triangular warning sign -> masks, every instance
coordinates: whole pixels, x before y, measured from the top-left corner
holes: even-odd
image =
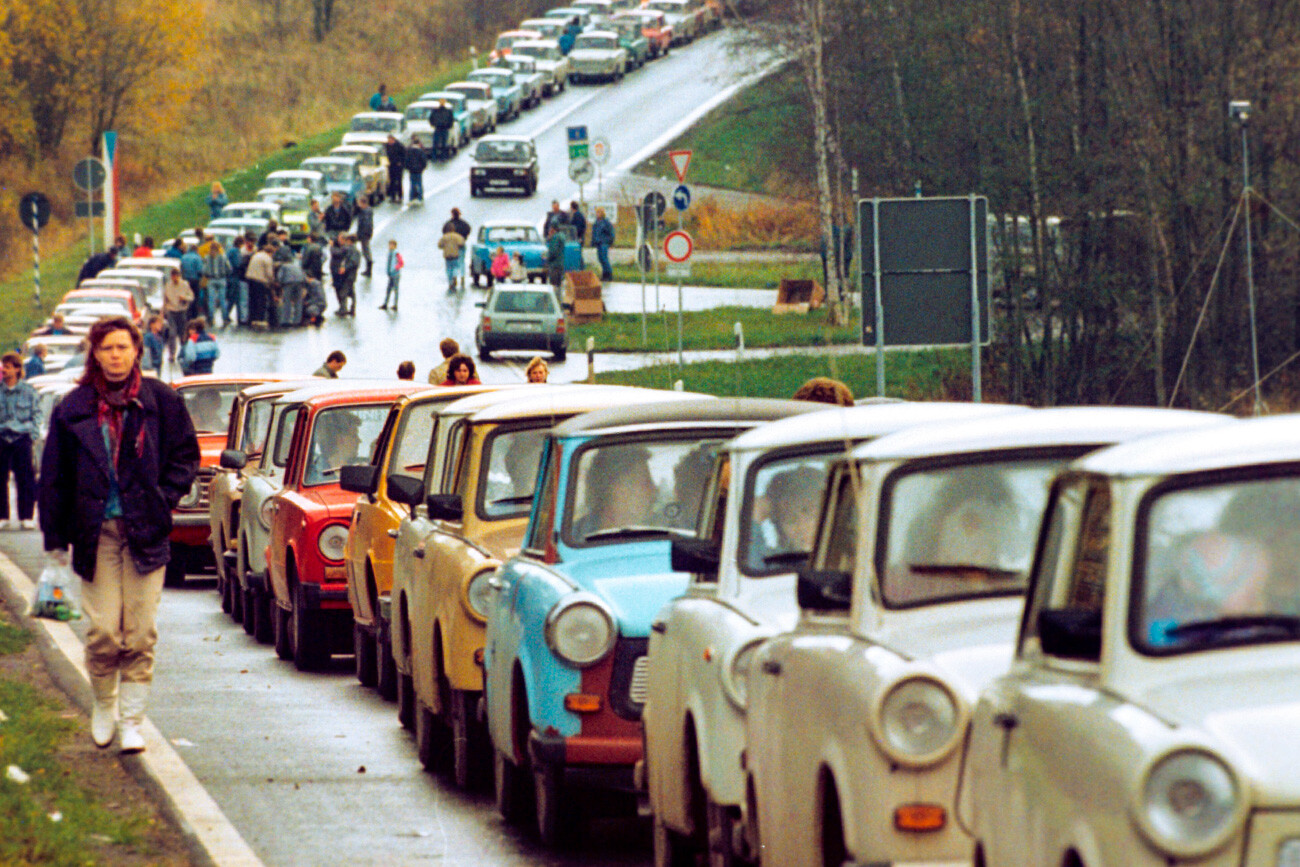
[[[679,183],[684,183],[688,168],[691,160],[692,154],[692,150],[676,150],[669,152],[669,156],[676,174]]]

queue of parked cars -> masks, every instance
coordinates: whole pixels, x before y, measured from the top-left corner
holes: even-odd
[[[1293,416],[1246,422],[1211,413],[1125,408],[1030,409],[1005,405],[887,402],[849,408],[589,385],[423,387],[401,382],[255,384],[234,397],[210,517],[223,609],[304,670],[351,652],[359,681],[393,702],[421,763],[463,789],[492,789],[504,819],[533,827],[546,845],[563,845],[588,818],[651,811],[656,864],[802,864],[971,862],[982,865],[1287,864],[1300,847],[1300,794],[1290,758],[1300,692],[1300,473]]]

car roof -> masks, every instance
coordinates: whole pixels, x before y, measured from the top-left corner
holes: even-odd
[[[480,136],[479,143],[501,142],[534,144],[532,138],[522,135],[495,134]]]
[[[316,164],[340,164],[355,165],[354,161],[346,157],[325,155],[320,155],[307,158],[302,162],[305,164],[309,163]]]
[[[281,176],[282,177],[303,177],[313,175],[319,176],[322,174],[313,170],[297,168],[299,169],[292,169],[278,170],[268,173],[267,177]]]
[[[858,447],[851,455],[855,460],[891,460],[1050,446],[1081,446],[1113,443],[1138,437],[1226,422],[1230,417],[1217,414],[1181,410],[1132,407],[1066,407],[1043,409],[1006,416],[996,416],[957,423],[916,427],[894,433]]]
[[[614,31],[604,30],[589,30],[580,34],[577,38],[590,37],[595,36],[607,38],[617,39],[620,35]]]
[[[346,405],[391,402],[407,394],[428,388],[428,384],[402,380],[396,381],[389,380],[385,383],[368,387],[352,388],[315,393],[305,398],[302,403],[312,408],[337,405],[341,404]]]
[[[295,195],[311,196],[311,191],[305,189],[300,187],[264,187],[257,190],[255,195],[259,195],[265,193],[286,194],[291,193]]]
[[[139,257],[129,257],[118,261],[114,267],[119,269],[133,267],[143,268],[157,271],[159,267],[176,270],[180,268],[179,261],[173,258]]]
[[[646,426],[720,424],[737,422],[762,423],[801,413],[814,412],[823,407],[810,402],[761,398],[741,398],[737,397],[717,398],[705,395],[689,395],[678,392],[668,392],[683,399],[657,404],[623,407],[590,413],[565,423],[555,429],[556,436],[566,436]]]
[[[321,378],[304,376],[304,377],[287,380],[259,383],[243,389],[240,393],[249,398],[253,398],[271,395],[286,394],[293,391],[326,381]]]
[[[129,290],[115,288],[111,286],[92,286],[68,290],[65,294],[61,303],[74,301],[79,298],[83,298],[93,295],[124,299],[129,300],[134,297]]]
[[[375,390],[400,385],[412,386],[412,390],[419,386],[409,381],[386,379],[365,380],[361,379],[354,380],[328,379],[323,378],[319,381],[287,393],[275,402],[298,404],[317,395],[337,392],[348,393],[371,393]]]
[[[1175,474],[1300,461],[1300,415],[1286,414],[1264,418],[1239,420],[1229,430],[1214,428],[1156,437],[1100,451],[1071,465],[1074,469],[1114,476],[1137,476]]]
[[[332,148],[330,153],[345,153],[362,152],[376,154],[380,153],[380,149],[376,146],[360,142],[354,142],[347,144],[339,145]]]
[[[302,374],[259,373],[243,374],[227,374],[214,373],[210,374],[197,374],[181,377],[171,381],[173,387],[179,389],[195,386],[240,383],[259,384],[269,382],[276,382],[302,378]]]
[[[446,89],[454,88],[463,85],[468,85],[476,89],[491,86],[481,82],[466,80],[460,80],[446,85]]]
[[[387,112],[367,111],[357,113],[352,116],[352,119],[359,118],[401,119],[401,112]]]
[[[480,423],[527,418],[544,418],[558,415],[571,416],[605,408],[652,402],[662,399],[661,395],[673,396],[672,392],[659,392],[647,389],[620,387],[579,386],[572,388],[554,388],[543,394],[535,389],[524,388],[512,393],[510,398],[485,407],[471,414],[470,421]]]
[[[484,220],[480,223],[481,228],[523,228],[536,229],[535,225],[524,221],[518,220],[495,219],[493,220]],[[497,284],[503,286],[509,284]]]
[[[558,49],[559,45],[558,41],[553,39],[536,39],[534,40],[525,40],[515,44],[512,48],[526,47],[531,46],[538,46]]]
[[[242,208],[251,208],[260,209],[275,208],[274,204],[270,203],[254,201],[229,202],[225,207]]]
[[[527,34],[535,34],[539,31],[527,28],[519,28],[500,32],[497,36],[511,36]]]

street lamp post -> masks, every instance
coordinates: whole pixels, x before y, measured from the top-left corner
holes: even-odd
[[[1229,115],[1239,125],[1241,138],[1243,181],[1242,203],[1244,212],[1246,272],[1250,325],[1254,400],[1253,413],[1257,416],[1262,415],[1264,407],[1261,395],[1254,278],[1253,280],[1253,246],[1250,203],[1251,189],[1248,142],[1247,132],[1252,108],[1250,101],[1234,100],[1229,103]]]

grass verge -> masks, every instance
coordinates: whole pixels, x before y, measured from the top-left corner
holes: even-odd
[[[694,262],[691,267],[691,276],[685,281],[691,285],[730,288],[742,288],[777,289],[782,279],[810,279],[821,282],[823,278],[820,263],[812,261],[771,263],[747,262]],[[619,264],[614,266],[614,280],[623,282],[638,283],[641,278],[640,270],[634,264]],[[675,290],[676,278],[670,278],[662,273],[663,263],[659,263],[661,267],[660,280],[661,286],[672,286]],[[653,273],[647,275],[647,282],[653,282]]]
[[[680,379],[685,389],[722,396],[739,396],[789,398],[808,378],[828,376],[845,382],[858,398],[876,395],[876,368],[874,355],[864,354],[792,355],[740,361],[724,360],[690,363],[683,366],[663,364],[632,371],[618,371],[597,374],[597,382],[658,388],[670,388]],[[969,353],[956,349],[890,353],[886,365],[886,392],[889,396],[911,400],[970,400]]]
[[[733,349],[735,345],[734,323],[741,323],[747,348],[771,348],[855,343],[859,340],[860,326],[856,318],[846,327],[831,327],[824,310],[811,311],[807,314],[774,315],[768,309],[748,307],[720,307],[705,311],[683,313],[683,349],[687,351]],[[677,347],[677,316],[675,312],[660,312],[647,315],[646,341],[642,341],[642,318],[640,314],[606,314],[600,321],[571,327],[570,344],[576,347],[585,347],[587,338],[593,337],[598,352],[675,351]]]

